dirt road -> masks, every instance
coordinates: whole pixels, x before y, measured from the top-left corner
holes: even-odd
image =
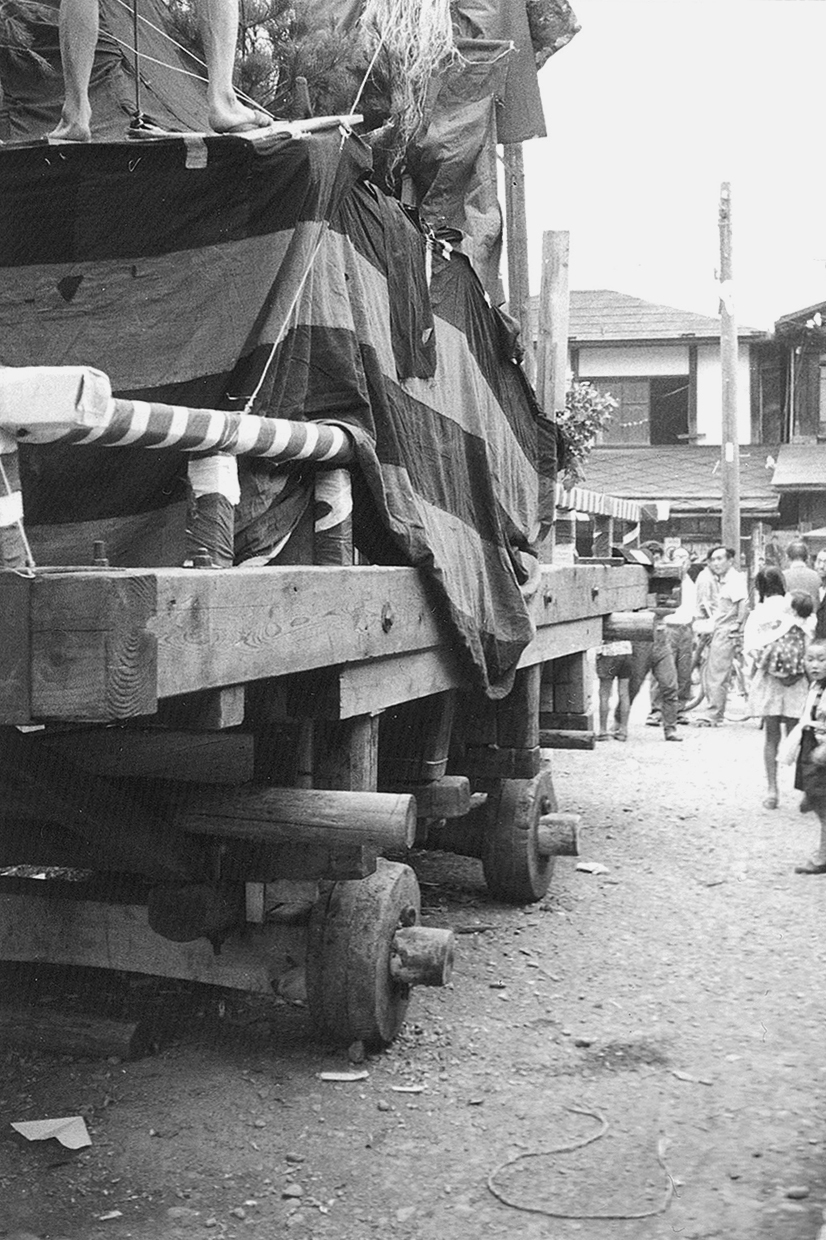
[[[0,1236],[169,1240],[201,1236],[427,1240],[515,1237],[589,1240],[720,1236],[730,1240],[802,1240],[819,1236],[826,1202],[826,1061],[823,1054],[826,879],[792,873],[814,844],[815,820],[799,814],[787,771],[779,810],[762,809],[761,736],[754,723],[731,723],[715,731],[683,729],[684,745],[665,745],[660,732],[643,727],[644,703],[636,704],[629,744],[551,755],[560,807],[584,814],[583,860],[607,867],[601,874],[576,871],[574,859],[558,860],[549,896],[539,907],[508,908],[488,900],[478,863],[430,853],[414,857],[429,923],[460,930],[454,985],[445,991],[417,991],[402,1035],[390,1050],[365,1062],[365,1080],[322,1082],[319,1071],[353,1068],[344,1055],[309,1040],[305,1015],[285,1003],[245,999],[161,982],[135,985],[118,978],[88,997],[112,1011],[155,1012],[158,1052],[137,1062],[103,1062],[0,1051]],[[52,1142],[27,1144],[8,1127],[11,1121],[74,1113],[85,1115],[94,1144],[73,1154]]]

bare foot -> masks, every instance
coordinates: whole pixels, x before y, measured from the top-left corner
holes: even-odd
[[[233,104],[211,107],[209,111],[209,125],[217,133],[228,133],[237,132],[245,129],[264,128],[274,123],[271,114],[246,106],[236,99]]]
[[[47,139],[66,142],[91,143],[90,117],[84,120],[77,116],[68,116],[64,111],[58,124],[55,129],[46,135]]]

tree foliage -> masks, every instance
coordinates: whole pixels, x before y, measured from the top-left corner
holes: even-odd
[[[612,396],[602,393],[590,382],[574,382],[566,394],[566,409],[557,414],[556,420],[562,443],[561,469],[565,485],[575,485],[585,478],[584,466],[601,432],[609,422],[619,404]]]

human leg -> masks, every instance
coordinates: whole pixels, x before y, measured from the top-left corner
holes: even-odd
[[[671,647],[665,635],[660,632],[655,634],[652,650],[652,674],[658,686],[664,734],[667,740],[679,740],[676,729],[678,708],[678,693],[677,674]]]
[[[617,678],[618,691],[617,724],[616,740],[627,740],[630,707],[629,680],[625,678]]]
[[[48,137],[71,142],[91,142],[91,108],[89,98],[89,87],[99,31],[99,0],[61,0],[59,16],[59,39],[64,82],[64,100],[60,121]]]
[[[199,0],[198,6],[199,22],[208,70],[208,86],[207,91],[209,124],[218,133],[230,132],[244,126],[267,125],[271,119],[268,114],[259,112],[245,105],[238,99],[233,83],[239,14],[239,0]]]
[[[763,718],[764,738],[763,754],[767,788],[767,795],[763,802],[764,807],[771,809],[777,808],[778,802],[777,769],[777,760],[778,748],[781,737],[781,718],[777,716],[767,716]]]
[[[668,626],[667,633],[673,656],[677,673],[678,691],[678,716],[683,714],[692,697],[692,679],[693,635],[690,625]]]
[[[709,720],[716,724],[724,720],[728,683],[731,672],[734,652],[734,643],[732,637],[724,632],[715,631],[710,640],[707,659],[704,671],[704,686],[709,705]]]
[[[613,680],[606,678],[599,678],[599,725],[598,740],[609,739],[608,726],[608,718],[610,706],[610,702]]]

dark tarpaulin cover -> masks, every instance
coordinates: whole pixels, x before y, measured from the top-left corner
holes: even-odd
[[[108,372],[118,394],[206,407],[243,408],[278,341],[255,411],[289,418],[334,418],[355,428],[358,448],[356,478],[358,538],[373,560],[417,565],[431,584],[435,603],[486,691],[501,693],[533,631],[522,594],[538,527],[537,422],[532,393],[505,348],[506,335],[466,259],[433,257],[428,287],[425,241],[396,202],[381,195],[366,179],[370,155],[357,139],[335,135],[276,140],[267,151],[242,138],[206,138],[206,160],[190,161],[191,145],[177,139],[140,147],[126,142],[57,148],[35,146],[0,149],[0,365],[92,364]],[[160,563],[146,557],[151,532],[168,528],[170,507],[184,496],[185,460],[175,453],[50,446],[23,455],[26,524],[54,534],[70,560],[80,532],[87,557],[92,538],[122,530],[115,563]],[[280,500],[292,473],[264,462],[242,462],[242,499],[235,528],[238,561],[266,552],[284,531]]]

